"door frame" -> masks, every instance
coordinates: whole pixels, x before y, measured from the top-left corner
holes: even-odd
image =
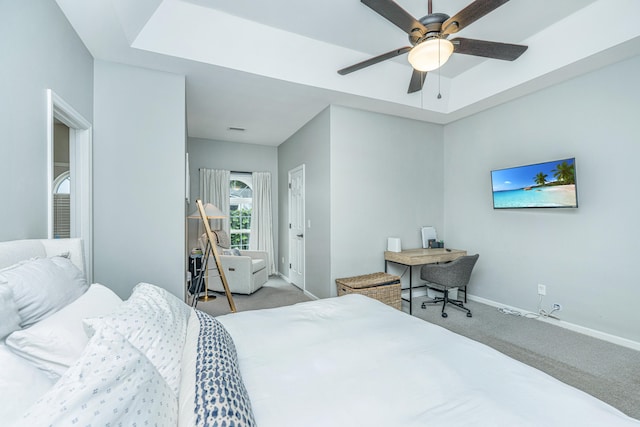
[[[288,213],[287,222],[289,226],[287,229],[288,261],[291,266],[292,253],[293,249],[291,243],[291,217],[292,205],[291,198],[292,200],[291,192],[291,178],[294,173],[301,171],[303,184],[302,189],[302,227],[304,235],[302,242],[302,254],[301,261],[303,266],[302,283],[301,290],[306,293],[306,226],[306,212],[305,208],[306,196],[306,186],[305,165],[303,164],[288,171],[288,179],[287,183],[288,197]],[[291,279],[291,267],[289,267],[288,272],[289,279]]]
[[[48,238],[53,238],[53,205],[54,125],[56,119],[69,127],[69,150],[71,183],[72,187],[71,216],[71,223],[72,237],[82,237],[86,277],[89,283],[93,283],[93,210],[92,187],[92,125],[69,104],[51,89],[47,89],[47,192],[47,222]]]

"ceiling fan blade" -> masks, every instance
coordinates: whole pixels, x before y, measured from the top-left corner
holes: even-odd
[[[488,41],[464,38],[457,38],[449,40],[454,44],[454,52],[457,53],[484,57],[496,59],[512,61],[518,58],[527,50],[528,46]]]
[[[442,25],[442,34],[445,35],[451,34],[457,32],[467,26],[509,1],[510,0],[475,0],[470,4],[455,15],[445,21]]]
[[[412,93],[420,91],[423,87],[427,72],[423,72],[418,70],[413,69],[412,75],[407,93]]]
[[[410,35],[416,31],[420,31],[422,36],[428,32],[425,26],[416,19],[392,0],[362,0],[360,1]]]
[[[411,50],[411,47],[407,46],[383,54],[369,59],[339,70],[337,71],[341,75],[345,75],[361,69],[378,63],[387,60],[405,53]]]

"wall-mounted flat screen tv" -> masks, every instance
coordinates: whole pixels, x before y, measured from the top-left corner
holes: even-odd
[[[542,208],[578,208],[576,180],[575,158],[569,158],[560,160],[496,170],[491,171],[491,175],[493,194],[493,209]]]

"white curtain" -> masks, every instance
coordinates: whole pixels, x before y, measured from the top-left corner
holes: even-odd
[[[272,219],[272,213],[271,196],[272,192],[271,183],[271,174],[268,172],[255,172],[252,174],[253,182],[252,215],[251,216],[251,230],[249,246],[250,250],[259,250],[268,252],[268,263],[267,267],[269,276],[276,272],[275,268]]]
[[[230,170],[224,170],[210,169],[200,168],[200,197],[203,204],[210,203],[219,208],[228,217],[224,219],[211,219],[211,225],[212,229],[219,229],[225,231],[229,236],[230,232],[230,223],[229,219],[230,211],[230,192],[229,188],[230,176]]]

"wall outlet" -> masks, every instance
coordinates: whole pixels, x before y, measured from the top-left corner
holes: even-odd
[[[546,295],[546,286],[542,284],[538,284],[538,295]]]
[[[558,303],[554,303],[552,307],[553,311],[561,311],[562,309],[562,305]]]

